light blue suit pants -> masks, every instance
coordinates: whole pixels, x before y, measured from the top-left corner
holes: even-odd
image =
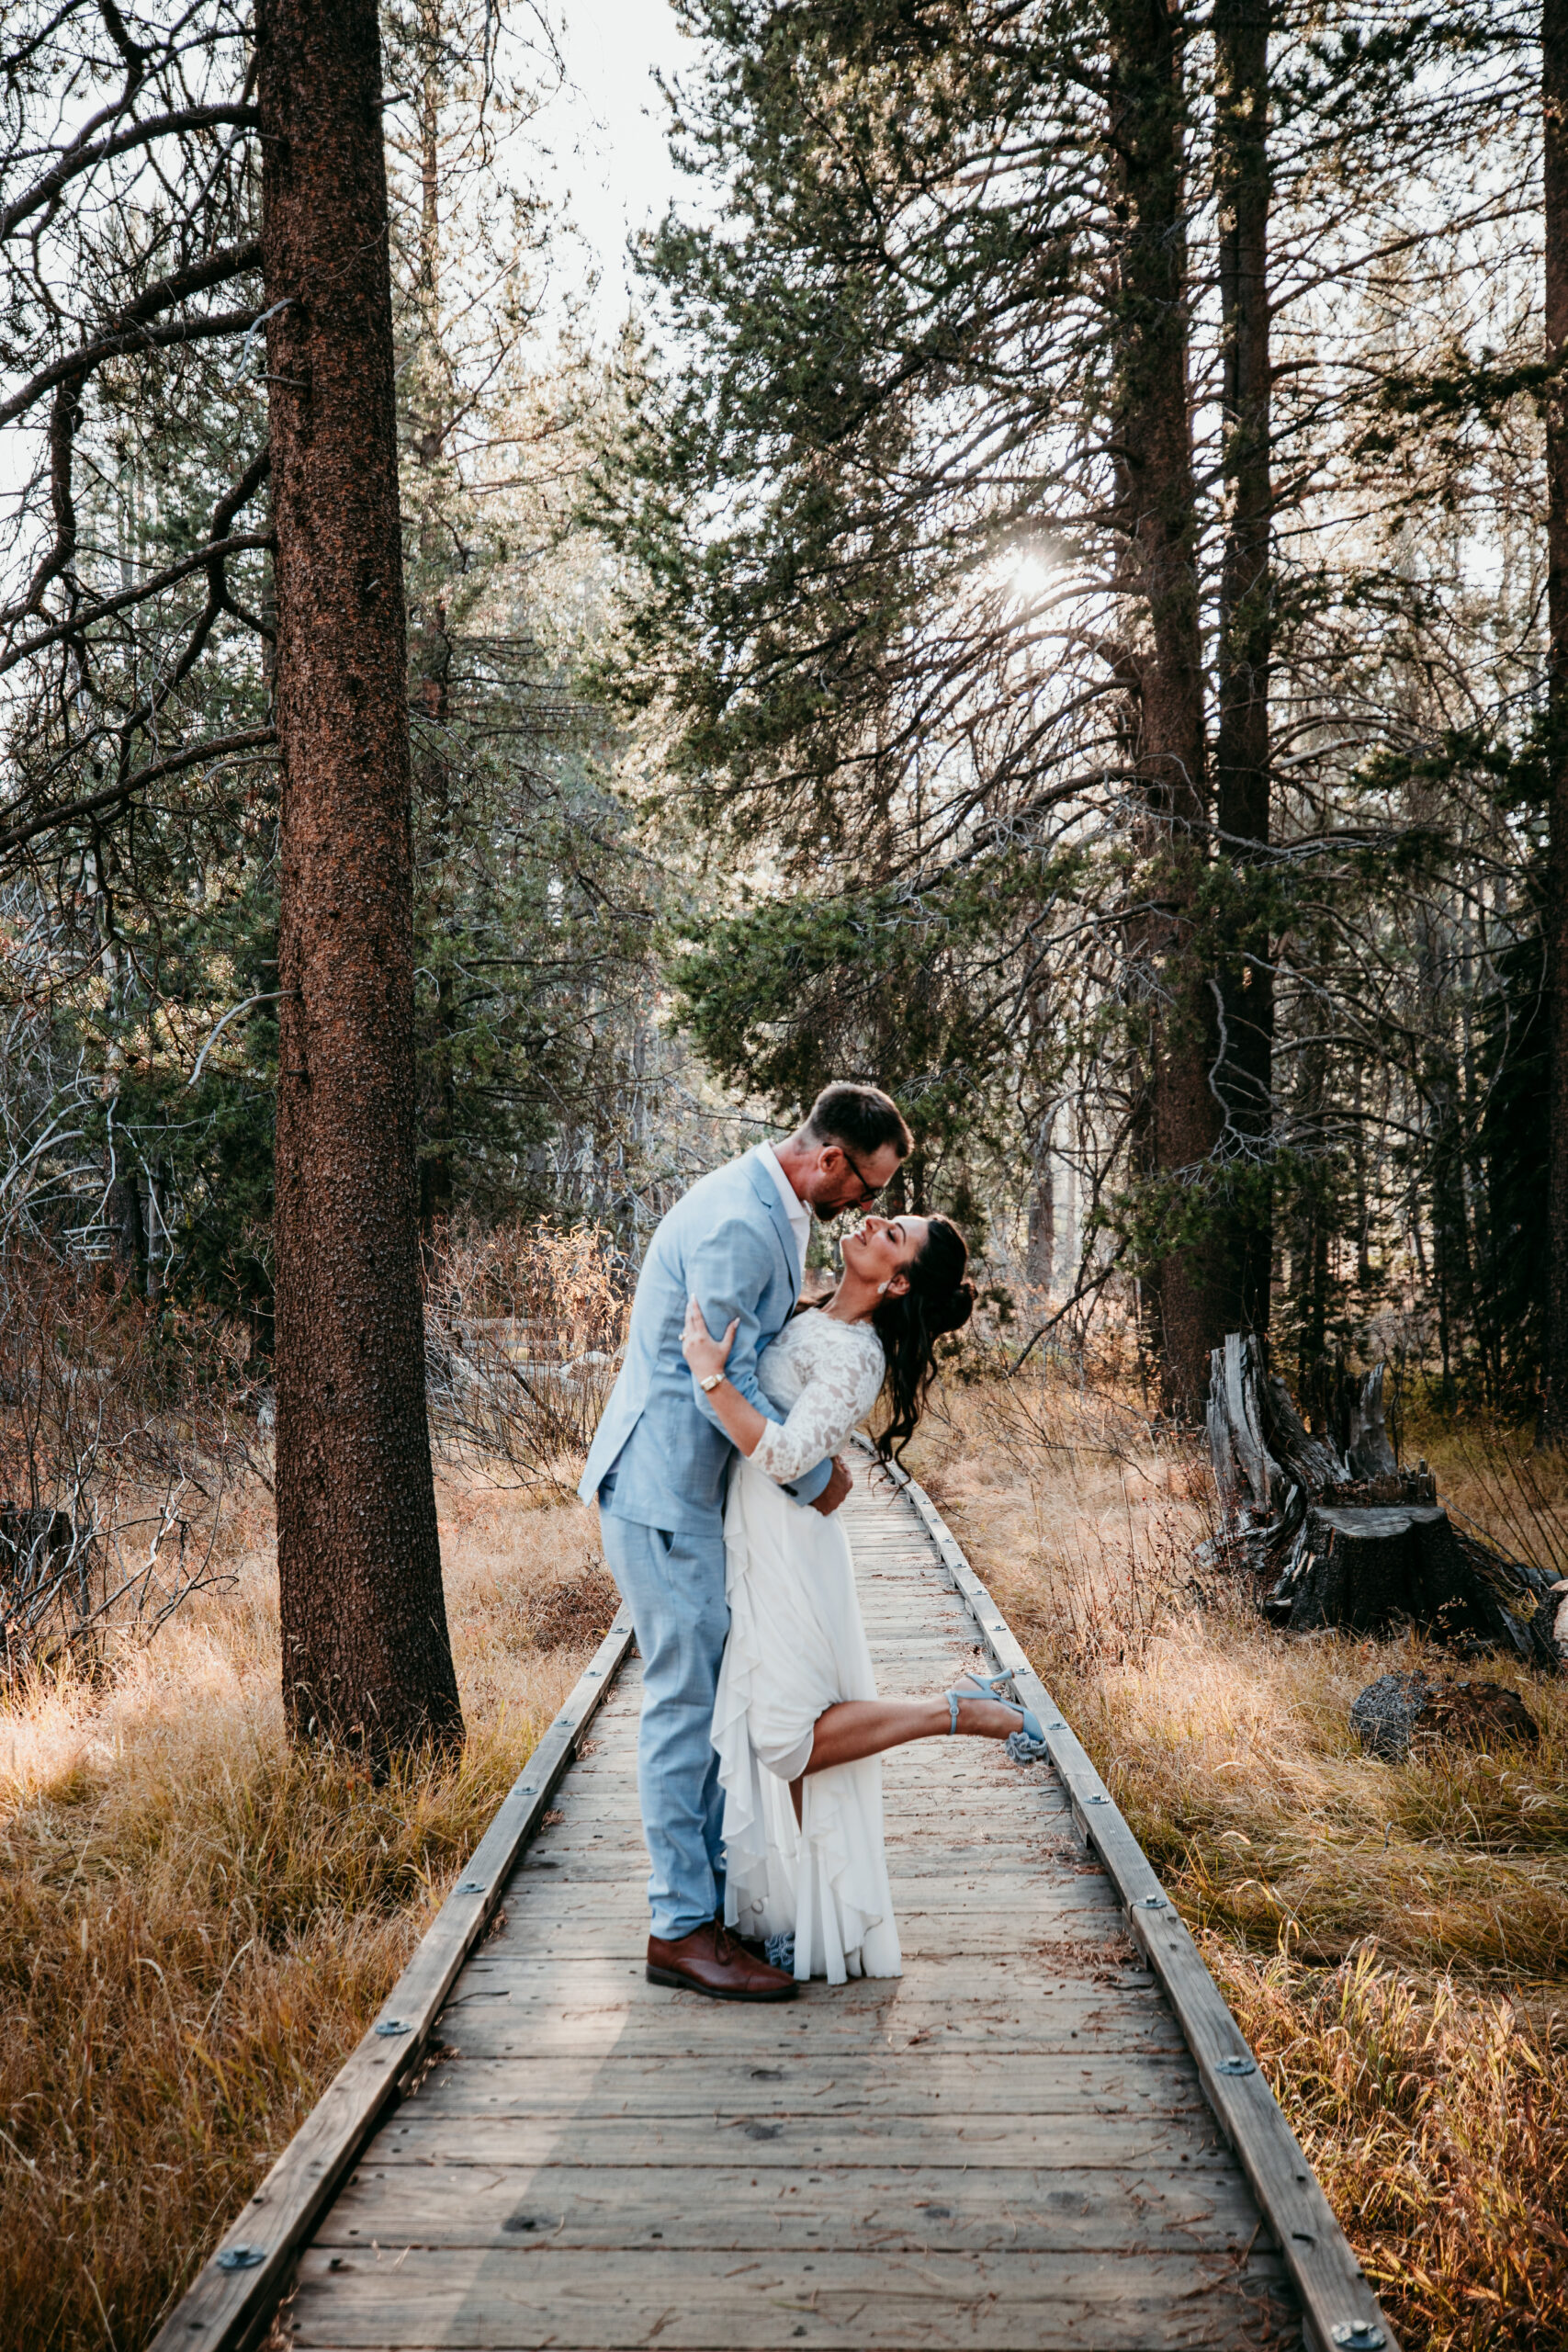
[[[716,1511],[711,1529],[669,1532],[613,1514],[614,1473],[601,1489],[601,1530],[604,1558],[634,1620],[644,1679],[638,1751],[639,1804],[651,1867],[648,1887],[653,1935],[673,1942],[710,1921],[723,1904],[722,1794],[710,1732],[716,1684],[728,1627],[722,1519]]]

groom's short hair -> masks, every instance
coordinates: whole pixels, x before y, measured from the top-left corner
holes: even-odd
[[[901,1159],[908,1155],[914,1138],[891,1097],[874,1086],[839,1080],[822,1089],[804,1124],[803,1132],[819,1145],[832,1143],[866,1159],[891,1144]]]

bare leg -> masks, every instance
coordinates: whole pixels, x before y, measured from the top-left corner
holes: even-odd
[[[951,1715],[945,1696],[932,1699],[839,1702],[827,1708],[817,1720],[807,1774],[867,1758],[918,1739],[950,1734]],[[1017,1710],[989,1700],[963,1698],[960,1704],[957,1735],[1002,1740],[1020,1728],[1021,1719]],[[798,1781],[791,1786],[799,1819]]]

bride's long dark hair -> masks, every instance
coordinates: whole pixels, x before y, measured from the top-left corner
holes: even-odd
[[[957,1227],[942,1216],[929,1219],[927,1239],[918,1257],[908,1266],[908,1291],[880,1301],[870,1317],[883,1346],[886,1363],[886,1390],[891,1415],[874,1442],[881,1460],[899,1459],[915,1430],[933,1375],[935,1340],[968,1322],[976,1297],[975,1284],[965,1277],[968,1247]]]

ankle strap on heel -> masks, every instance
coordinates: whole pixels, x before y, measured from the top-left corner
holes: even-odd
[[[956,1735],[958,1727],[960,1701],[957,1692],[950,1690],[945,1693],[950,1713],[949,1736]]]

